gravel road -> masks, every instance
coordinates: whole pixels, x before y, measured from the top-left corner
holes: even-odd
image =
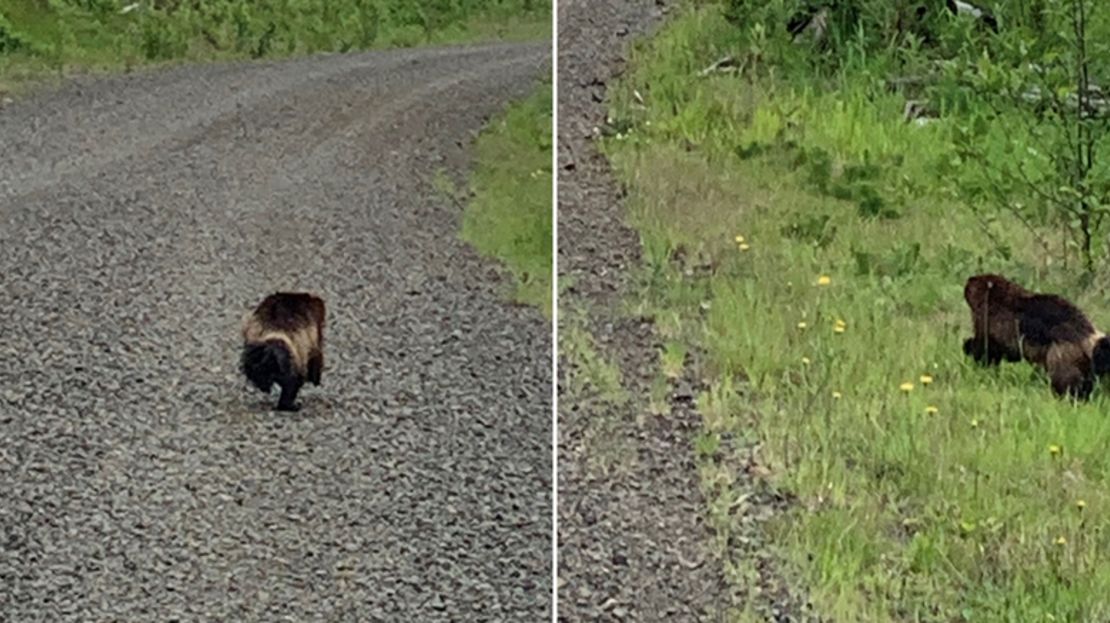
[[[292,61],[180,67],[118,77],[77,79],[0,109],[0,538],[0,621],[199,621],[540,620],[550,616],[550,327],[539,311],[507,304],[498,270],[457,239],[458,209],[431,189],[434,172],[466,173],[469,143],[488,117],[531,89],[550,61],[548,44],[502,45],[320,56]],[[277,414],[236,370],[241,314],[276,289],[314,289],[330,304],[323,386],[304,389],[300,414]]]

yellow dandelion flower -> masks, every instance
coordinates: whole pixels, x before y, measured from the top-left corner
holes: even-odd
[[[745,243],[741,243],[738,245],[738,249],[743,252],[743,251],[747,251],[750,249],[750,245],[749,245]]]
[[[801,321],[797,323],[797,328],[803,330],[807,328],[807,323],[803,321]]]
[[[1085,508],[1087,504],[1085,500],[1081,499],[1080,499],[1076,501],[1076,505],[1077,509],[1081,511]]]
[[[1061,535],[1056,538],[1055,543],[1060,546],[1066,545],[1067,541],[1065,537]]]
[[[976,429],[978,428],[979,424],[978,420],[976,419],[972,419],[970,423],[971,428]]]
[[[827,286],[831,284],[831,278],[826,275],[822,275],[818,277],[816,284],[819,286]]]
[[[744,236],[740,235],[736,235],[735,237],[735,241],[738,245],[745,242],[745,240]]]
[[[930,385],[933,381],[933,376],[926,374],[920,376],[920,381],[922,385]]]
[[[841,392],[835,391],[832,392],[832,397],[834,400],[838,400],[842,398],[842,396]]]
[[[925,408],[925,413],[931,415],[937,414],[939,410],[936,406],[934,406],[930,405]]]
[[[1056,444],[1052,444],[1048,446],[1049,454],[1053,456],[1057,456],[1062,453],[1062,448]]]
[[[803,357],[802,356],[801,361],[804,365],[808,365],[812,362],[811,361],[808,357]]]
[[[838,325],[833,328],[834,333],[841,334],[845,332],[846,331],[846,327],[844,326]]]
[[[899,387],[900,391],[907,393],[911,392],[914,388],[913,383],[909,382],[903,382]]]

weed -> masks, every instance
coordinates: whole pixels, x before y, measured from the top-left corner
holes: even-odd
[[[591,469],[604,473],[631,468],[637,459],[632,441],[622,433],[624,408],[632,399],[624,385],[620,367],[604,353],[586,327],[583,311],[567,309],[560,312],[560,354],[563,360],[561,367],[567,379],[563,401],[585,411],[590,416],[583,420],[586,424],[583,441]],[[653,397],[660,386],[656,385],[653,389]],[[664,408],[652,402],[653,408]]]

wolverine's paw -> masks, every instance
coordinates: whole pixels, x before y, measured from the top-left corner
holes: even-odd
[[[963,344],[963,350],[965,354],[974,359],[978,360],[982,349],[974,337],[965,340]]]
[[[274,410],[281,412],[297,412],[301,410],[301,404],[290,404],[284,405],[279,403]]]

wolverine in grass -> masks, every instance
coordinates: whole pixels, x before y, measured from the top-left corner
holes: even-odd
[[[965,298],[971,310],[975,335],[964,342],[964,352],[982,365],[995,365],[1003,361],[1019,361],[1023,359],[1044,369],[1050,378],[1053,390],[1057,395],[1087,399],[1093,390],[1096,379],[1110,370],[1110,339],[1095,328],[1085,314],[1073,304],[1060,296],[1031,292],[997,274],[984,274],[971,277],[965,285]]]
[[[306,379],[319,387],[323,366],[323,333],[325,321],[325,304],[321,298],[305,293],[279,293],[266,297],[245,320],[243,330],[244,345],[241,360],[241,370],[250,382],[264,393],[269,393],[275,383],[281,387],[281,394],[276,408],[280,411],[297,411],[300,407],[294,403],[298,393]]]

